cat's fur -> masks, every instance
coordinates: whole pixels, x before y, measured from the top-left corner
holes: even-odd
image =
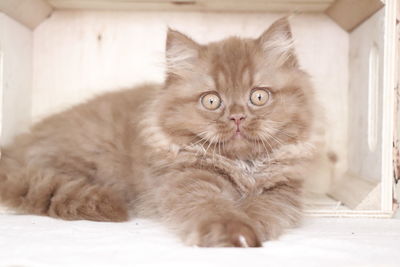
[[[124,91],[109,93],[50,117],[35,125],[29,133],[17,137],[13,143],[3,149],[0,165],[0,202],[23,212],[54,217],[68,220],[127,221],[132,215],[160,220],[178,233],[186,243],[201,246],[260,246],[263,241],[277,237],[283,229],[298,224],[301,212],[301,187],[303,172],[313,155],[314,107],[313,90],[307,74],[300,70],[294,50],[292,36],[288,22],[285,18],[277,21],[257,39],[244,39],[233,37],[206,45],[200,45],[177,31],[169,30],[167,38],[167,77],[164,86],[148,85]],[[256,86],[270,87],[271,101],[264,107],[254,107],[249,104],[249,92]],[[223,99],[222,107],[216,111],[205,110],[198,100],[205,91],[217,91]],[[247,117],[242,124],[243,137],[234,139],[235,125],[229,117],[233,114],[242,114]]]

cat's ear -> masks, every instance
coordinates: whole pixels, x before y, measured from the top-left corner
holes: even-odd
[[[296,68],[298,67],[298,61],[295,53],[294,46],[294,41],[290,27],[289,22],[287,16],[274,22],[257,40],[262,48],[268,61],[278,65],[279,67],[283,66],[287,67]]]
[[[170,28],[168,30],[166,42],[166,57],[167,69],[169,73],[179,74],[187,71],[191,71],[196,64],[198,56],[200,45],[184,34]]]

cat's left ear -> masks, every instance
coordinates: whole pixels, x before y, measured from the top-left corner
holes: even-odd
[[[180,74],[184,73],[186,71],[191,71],[197,63],[200,45],[184,34],[170,28],[168,30],[166,42],[166,55],[167,69],[169,73]]]
[[[294,46],[294,41],[287,16],[274,22],[257,40],[262,48],[266,57],[266,60],[275,64],[280,67],[298,68],[298,62],[297,57],[295,53]]]

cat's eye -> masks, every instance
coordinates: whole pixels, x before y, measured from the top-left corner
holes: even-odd
[[[221,103],[221,100],[219,96],[215,93],[210,93],[203,95],[201,98],[201,103],[206,109],[211,110],[215,110],[220,107]]]
[[[253,105],[260,106],[264,105],[269,101],[270,97],[270,93],[268,89],[263,87],[257,87],[253,89],[250,96],[250,101]]]

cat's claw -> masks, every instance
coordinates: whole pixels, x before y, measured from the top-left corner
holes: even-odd
[[[259,240],[258,236],[254,230],[249,224],[239,221],[235,220],[221,219],[222,220],[205,222],[200,225],[198,232],[197,241],[197,245],[203,247],[241,247],[245,248],[250,247],[261,247],[262,245]]]
[[[247,243],[246,239],[243,235],[239,235],[239,239],[238,237],[239,242],[242,246],[243,247],[249,247],[248,243]]]

